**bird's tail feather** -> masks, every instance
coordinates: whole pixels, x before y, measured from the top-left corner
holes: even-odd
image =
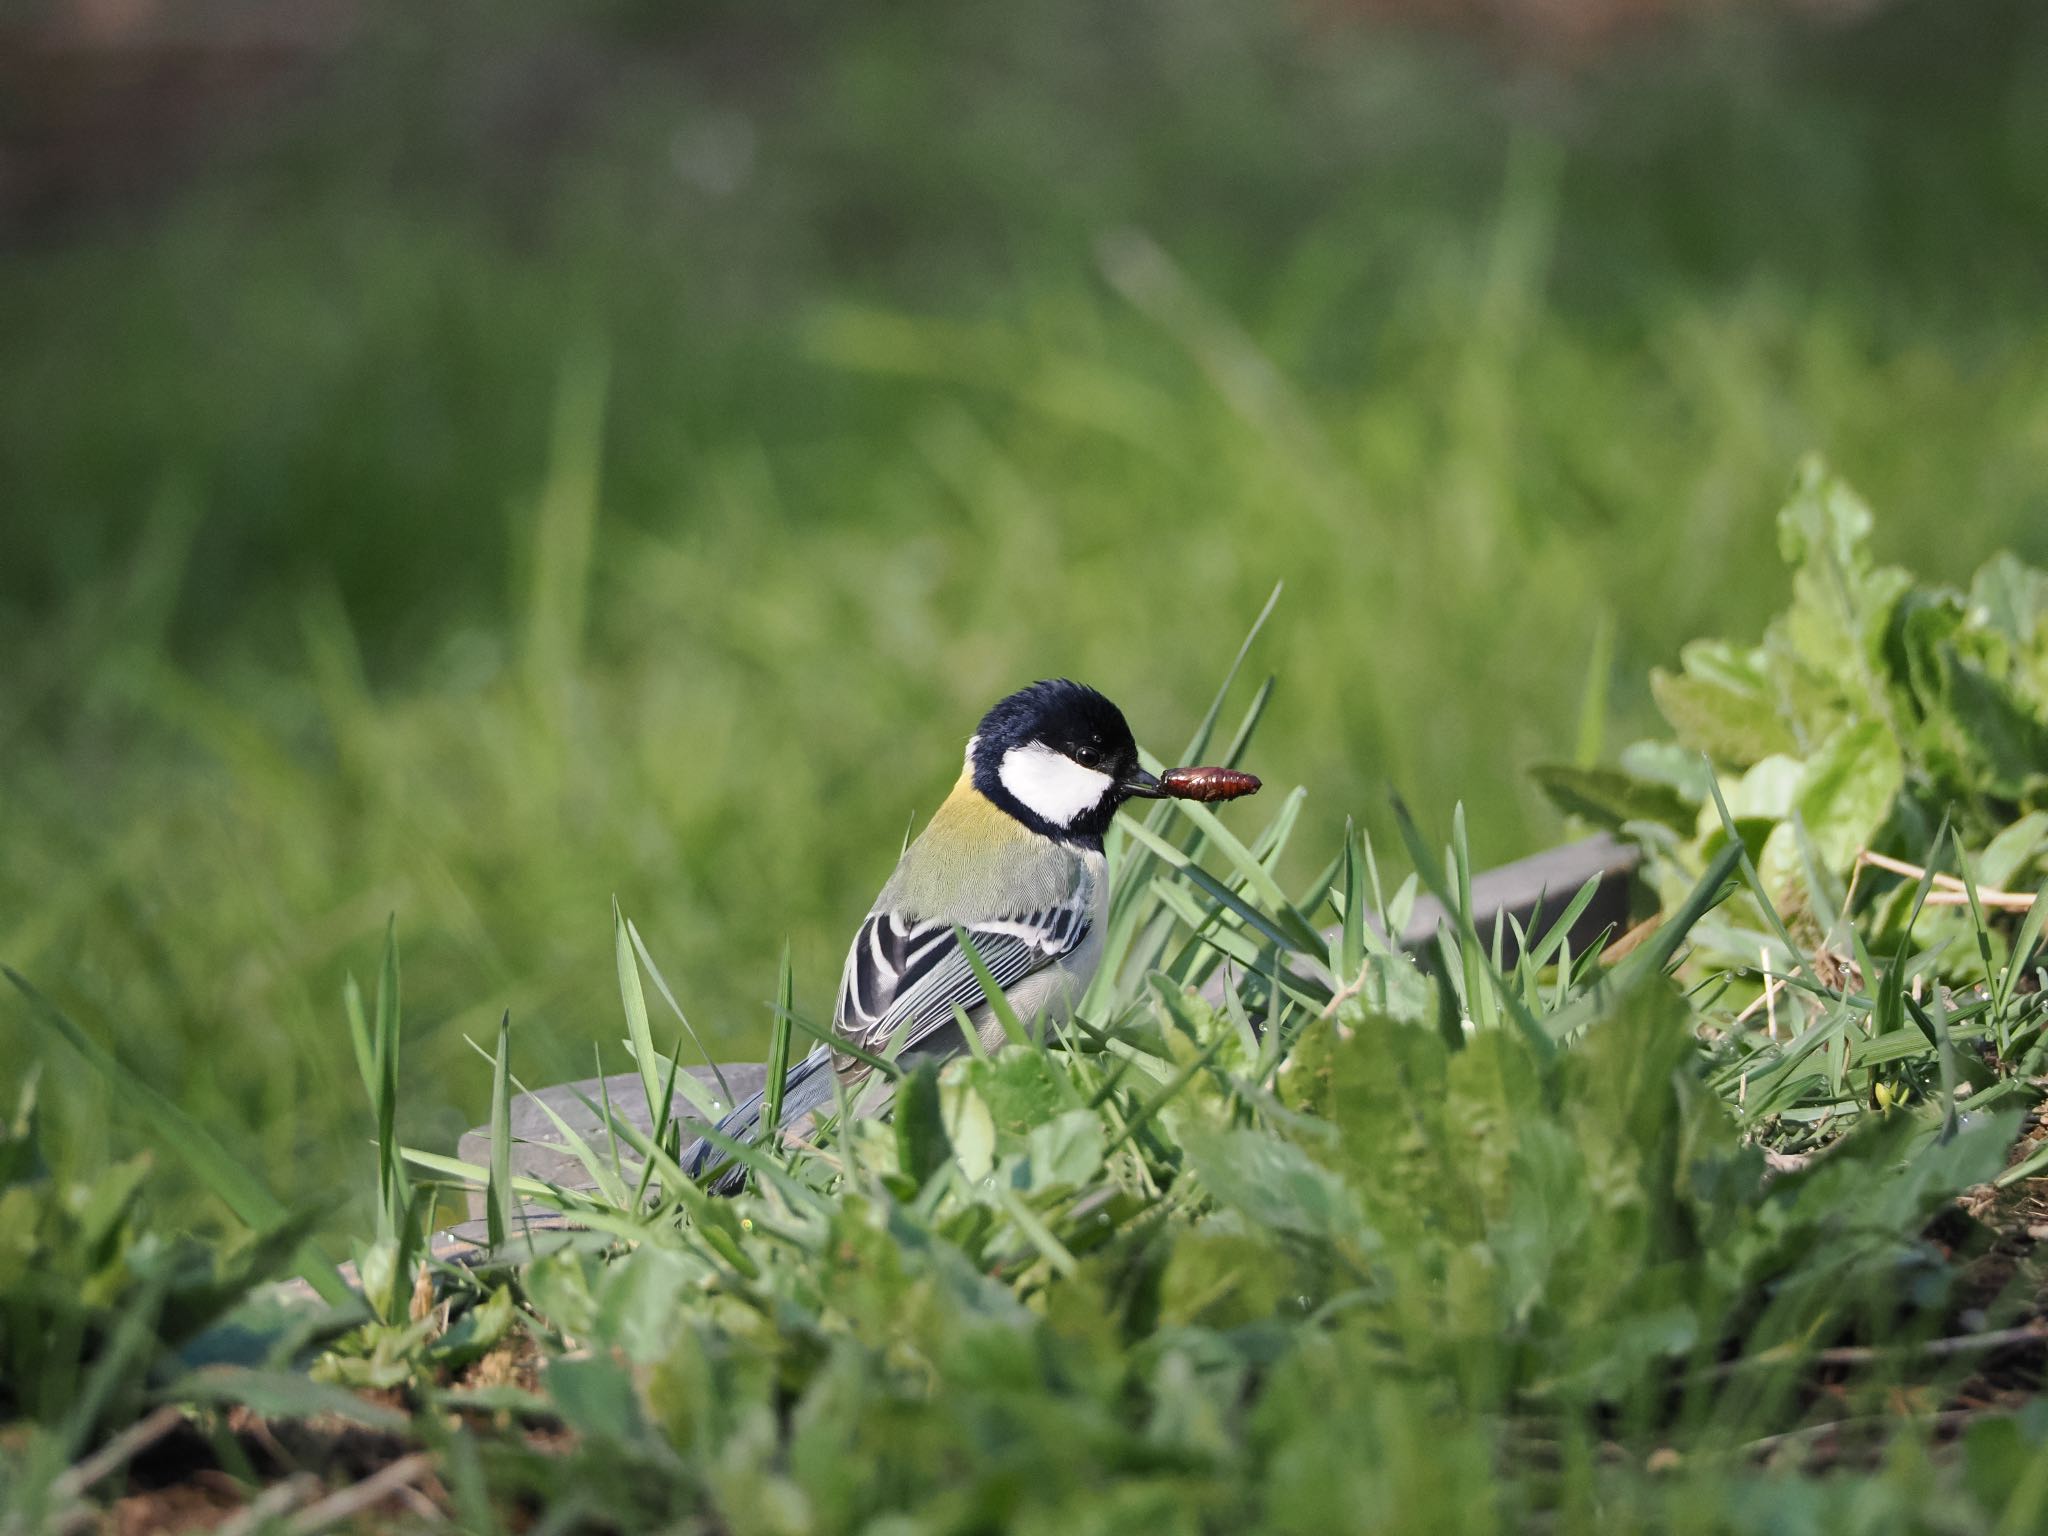
[[[832,1103],[834,1074],[830,1049],[821,1044],[787,1071],[784,1080],[781,1121],[787,1125]],[[765,1103],[765,1090],[740,1103],[719,1122],[715,1131],[734,1142],[751,1143],[758,1140]],[[700,1138],[683,1158],[683,1166],[692,1177],[699,1176],[726,1152],[707,1138]],[[745,1166],[735,1162],[709,1187],[713,1194],[727,1195],[736,1193],[744,1182]]]

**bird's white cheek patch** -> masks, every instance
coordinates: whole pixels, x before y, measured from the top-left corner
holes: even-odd
[[[1039,742],[1006,750],[999,771],[1000,782],[1019,802],[1052,825],[1066,827],[1083,814],[1099,805],[1112,787],[1111,776],[1085,767]]]

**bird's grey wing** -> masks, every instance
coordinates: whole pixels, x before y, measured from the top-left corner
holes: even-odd
[[[836,1021],[839,1033],[863,1050],[884,1055],[906,1050],[954,1018],[955,1007],[970,1011],[984,1000],[983,987],[950,922],[883,910],[871,913],[856,936],[844,969]],[[1093,883],[1083,878],[1062,902],[1030,912],[960,925],[998,988],[1004,992],[1081,947],[1093,922]]]

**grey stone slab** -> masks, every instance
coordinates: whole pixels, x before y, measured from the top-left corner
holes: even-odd
[[[569,1149],[548,1110],[602,1153],[608,1146],[602,1114],[593,1111],[584,1100],[602,1109],[608,1100],[613,1117],[644,1132],[651,1130],[652,1121],[639,1073],[632,1072],[538,1089],[512,1098],[510,1109],[513,1172],[567,1188],[590,1188],[592,1182],[574,1152]],[[719,1068],[733,1097],[742,1100],[762,1091],[766,1073],[762,1063],[722,1063]],[[459,1140],[457,1156],[466,1161],[487,1167],[490,1149],[489,1126],[474,1127]],[[681,1091],[676,1092],[671,1119],[694,1131],[703,1123]],[[721,1093],[711,1066],[680,1067],[715,1096]],[[472,1191],[467,1200],[472,1220],[484,1216],[483,1194]]]
[[[1502,921],[1504,962],[1512,966],[1518,953],[1513,923],[1537,935],[1562,912],[1588,880],[1598,880],[1596,894],[1573,924],[1570,936],[1574,951],[1581,953],[1605,932],[1625,930],[1631,918],[1639,850],[1605,834],[1540,853],[1472,877],[1472,912],[1481,937],[1491,942],[1496,921]],[[601,1120],[581,1100],[602,1104],[607,1092],[614,1114],[645,1132],[652,1125],[637,1072],[540,1089],[512,1100],[513,1171],[568,1188],[587,1188],[591,1184],[581,1164],[564,1144],[543,1103],[595,1146],[603,1145]],[[1431,941],[1446,922],[1444,907],[1433,896],[1419,896],[1400,940],[1411,951]],[[761,1062],[720,1064],[732,1095],[741,1100],[761,1091],[766,1075]],[[457,1154],[467,1161],[486,1166],[489,1156],[488,1126],[473,1130],[462,1137]],[[674,1117],[692,1129],[700,1123],[679,1093]],[[683,1067],[714,1093],[718,1092],[710,1066]],[[482,1195],[472,1192],[468,1205],[472,1221],[484,1215]]]
[[[1610,835],[1600,834],[1473,875],[1471,886],[1473,918],[1480,936],[1490,944],[1497,919],[1502,921],[1504,965],[1513,966],[1519,953],[1510,917],[1528,933],[1540,937],[1548,924],[1556,920],[1590,878],[1600,881],[1596,893],[1569,931],[1574,954],[1581,953],[1610,928],[1618,935],[1631,922],[1633,876],[1640,863],[1640,849]],[[1434,896],[1419,896],[1400,941],[1410,951],[1432,940],[1447,920],[1445,909]]]

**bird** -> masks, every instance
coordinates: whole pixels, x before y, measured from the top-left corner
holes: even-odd
[[[1097,690],[1071,680],[1053,678],[1010,693],[986,712],[966,746],[962,773],[923,831],[908,846],[852,939],[842,971],[832,1025],[836,1040],[904,1065],[948,1059],[966,1047],[954,1009],[961,1009],[985,1049],[1000,1050],[1006,1033],[958,936],[963,933],[1018,1019],[1041,1027],[1068,1019],[1100,964],[1110,898],[1103,840],[1118,809],[1130,800],[1168,797],[1170,789],[1143,767],[1124,713]],[[836,1081],[851,1105],[867,1086],[873,1067],[858,1057],[823,1042],[787,1072],[781,1109],[781,1124],[792,1127],[834,1103]],[[765,1095],[757,1094],[728,1113],[716,1127],[721,1136],[746,1143],[759,1137]],[[712,1164],[720,1149],[708,1139],[699,1141],[685,1162],[694,1177]],[[736,1193],[746,1170],[734,1163],[708,1186],[716,1193]],[[864,1112],[879,1113],[887,1095],[867,1094]]]

